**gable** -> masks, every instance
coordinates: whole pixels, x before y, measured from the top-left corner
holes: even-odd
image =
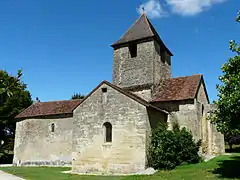
[[[152,108],[162,112],[162,113],[167,114],[168,114],[168,112],[161,109],[149,103],[143,99],[125,90],[110,83],[106,81],[103,81],[84,98],[81,103],[82,105],[86,104],[84,103],[89,100],[90,101],[94,104],[94,99],[90,98],[95,94],[98,94],[98,96],[102,96],[95,99],[95,100],[99,101],[99,99],[101,99],[103,95],[102,90],[104,88],[110,88],[111,91],[115,91],[118,93],[110,94],[112,93],[107,93],[109,98],[114,98],[117,100],[116,103],[120,103],[125,104],[125,102],[121,100],[123,99],[127,99],[126,98],[126,97],[132,101],[133,101],[146,107]],[[114,95],[118,95],[115,98]],[[125,98],[120,98],[124,96]],[[77,109],[79,109],[78,107]]]
[[[203,78],[200,83],[197,91],[196,96],[197,101],[201,102],[203,104],[208,104],[210,103],[209,99],[205,85]]]

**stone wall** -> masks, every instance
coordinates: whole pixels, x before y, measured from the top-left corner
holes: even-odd
[[[14,154],[14,158],[13,163],[16,165],[28,166],[33,165],[60,165],[58,166],[67,165],[71,165],[72,157],[72,138],[73,118],[68,116],[62,116],[60,117],[54,116],[51,117],[41,118],[26,119],[16,123],[16,129],[15,139]],[[54,132],[52,132],[52,124],[54,124]]]
[[[147,101],[150,101],[152,98],[152,93],[151,89],[146,89],[144,90],[143,90],[132,92],[133,94],[137,95],[143,99]]]
[[[203,155],[214,155],[221,154],[225,152],[224,140],[224,136],[216,130],[216,126],[212,124],[208,118],[207,113],[215,108],[209,104],[206,93],[204,89],[204,86],[202,82],[199,88],[196,101],[198,113],[198,118],[201,119],[202,124],[201,129],[202,147]]]
[[[201,83],[198,90],[196,100],[195,98],[195,103],[197,112],[197,116],[199,121],[200,122],[199,127],[201,130],[200,137],[202,141],[202,152],[200,152],[204,155],[211,154],[212,138],[212,134],[211,123],[207,120],[207,116],[206,112],[209,103],[207,97],[207,95],[205,91],[203,83],[201,81]]]
[[[141,42],[137,44],[137,57],[131,58],[128,46],[121,47],[114,50],[114,54],[113,77],[113,84],[123,88],[134,86],[138,86],[159,84],[162,80],[171,77],[171,58],[169,54],[165,51],[162,53],[158,42],[154,41],[150,41],[146,42]]]
[[[222,154],[225,153],[225,148],[224,135],[217,131],[216,125],[215,124],[211,124],[209,120],[208,120],[211,127],[211,138],[208,140],[212,140],[208,143],[210,144],[211,143],[209,151],[209,154],[216,155]],[[206,111],[208,115],[210,112],[215,110],[216,109],[215,105],[211,104],[210,104],[206,107]]]
[[[147,154],[146,149],[148,141],[147,134],[150,128],[150,124],[148,121],[148,115],[146,107],[124,95],[106,84],[104,84],[92,93],[85,101],[81,103],[79,107],[75,109],[74,114],[73,148],[73,162],[72,171],[78,173],[89,173],[100,174],[104,173],[108,174],[115,173],[121,174],[122,173],[133,173],[139,171],[144,170],[147,164]],[[105,142],[103,123],[110,122],[112,125],[112,142]],[[103,92],[101,88],[107,88],[107,92]]]
[[[113,77],[113,84],[114,84],[120,87],[126,87],[138,85],[142,85],[146,84],[153,83],[153,57],[154,43],[155,42],[151,41],[149,42],[145,42],[137,44],[137,57],[131,58],[128,46],[122,47],[114,50],[114,58]]]
[[[160,47],[159,43],[155,41],[154,44],[155,50],[154,48],[153,54],[154,58],[153,71],[154,74],[153,79],[154,84],[157,85],[161,84],[161,83],[163,80],[171,78],[171,57],[164,49],[160,49],[164,47]]]
[[[184,101],[165,102],[161,102],[154,104],[157,106],[168,111],[169,113],[168,124],[169,122],[169,130],[173,129],[172,128],[172,123],[176,122],[179,124],[180,128],[185,127],[192,132],[193,136],[196,140],[199,140],[200,138],[200,128],[199,130],[200,123],[198,118],[197,115],[196,107],[194,103],[194,100],[182,100]]]

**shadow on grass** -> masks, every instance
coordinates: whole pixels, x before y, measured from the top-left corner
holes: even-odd
[[[240,153],[240,147],[236,147],[231,150],[229,149],[230,148],[226,149],[226,153]]]
[[[240,157],[238,156],[233,156],[235,157],[231,157],[229,160],[225,160],[219,161],[219,167],[213,170],[212,172],[213,174],[217,174],[219,178],[240,178]]]

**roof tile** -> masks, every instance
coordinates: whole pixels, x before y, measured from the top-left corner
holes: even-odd
[[[153,98],[152,102],[171,101],[181,100],[194,99],[200,82],[202,78],[202,75],[195,75],[191,76],[188,76],[173,78],[166,80],[163,84],[155,94]]]
[[[75,108],[80,104],[82,100],[78,99],[76,100],[68,100],[60,101],[42,102],[37,102],[33,104],[15,117],[16,118],[24,118],[35,117],[52,115],[63,114],[67,114],[72,113]]]

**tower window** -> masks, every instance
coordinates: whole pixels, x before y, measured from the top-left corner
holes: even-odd
[[[164,49],[161,47],[160,50],[161,61],[164,62],[165,62],[166,58],[165,52],[166,53]]]
[[[53,122],[51,125],[51,132],[54,132],[55,130],[55,124]]]
[[[111,123],[107,122],[106,121],[103,125],[104,129],[104,139],[105,137],[104,141],[107,142],[112,142],[112,127]]]
[[[136,57],[137,55],[137,45],[138,44],[134,43],[129,45],[129,49],[131,57],[132,58]]]

